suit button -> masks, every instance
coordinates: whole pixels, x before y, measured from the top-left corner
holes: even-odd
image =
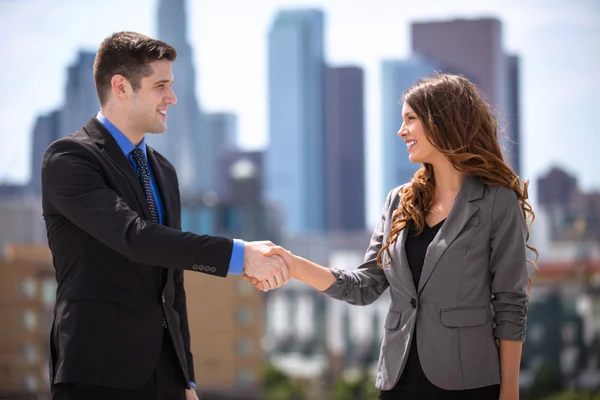
[[[162,296],[162,302],[165,303],[166,303],[166,300],[164,294]]]
[[[417,302],[415,298],[413,298],[415,297],[411,298],[410,303],[413,309],[416,309],[417,305]]]

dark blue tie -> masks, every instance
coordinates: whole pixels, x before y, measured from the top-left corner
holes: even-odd
[[[157,223],[159,222],[157,209],[155,200],[153,196],[150,176],[145,157],[143,150],[139,148],[135,148],[131,153],[134,161],[137,167],[137,174],[144,191],[149,209],[151,214],[152,222]]]

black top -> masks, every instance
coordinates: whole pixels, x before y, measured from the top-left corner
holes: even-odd
[[[445,220],[443,220],[431,228],[426,223],[423,230],[420,235],[416,235],[416,227],[412,220],[409,224],[409,234],[405,243],[405,249],[408,263],[412,274],[414,286],[418,291],[418,286],[429,244],[432,242]],[[421,367],[417,349],[417,343],[416,324],[407,362],[399,383],[423,383],[428,382]]]

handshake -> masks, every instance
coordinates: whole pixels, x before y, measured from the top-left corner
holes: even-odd
[[[286,284],[293,275],[292,272],[293,257],[291,253],[281,247],[275,245],[269,241],[262,241],[258,242],[244,242],[244,256],[243,275],[244,279],[249,281],[256,286],[259,290],[266,291],[278,288]]]

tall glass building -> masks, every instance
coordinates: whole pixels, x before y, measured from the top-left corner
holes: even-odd
[[[268,69],[269,145],[266,155],[265,189],[267,199],[275,203],[285,222],[285,231],[291,234],[323,232],[324,226],[324,167],[323,163],[324,145],[324,75],[325,71],[324,54],[324,16],[320,10],[283,10],[276,16],[268,35]]]

